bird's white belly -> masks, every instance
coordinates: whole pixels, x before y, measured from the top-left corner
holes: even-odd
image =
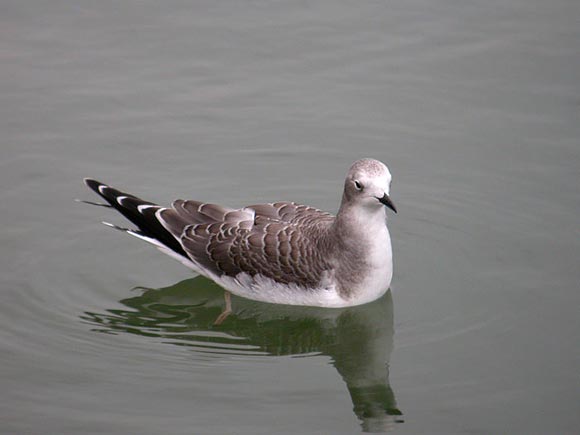
[[[279,304],[312,306],[329,307],[343,307],[355,304],[342,298],[338,293],[333,283],[329,282],[323,282],[318,288],[304,288],[298,285],[291,283],[290,284],[280,283],[270,278],[260,275],[251,276],[245,273],[241,273],[234,277],[225,276],[219,277],[212,277],[212,279],[234,294],[242,297],[258,301]]]

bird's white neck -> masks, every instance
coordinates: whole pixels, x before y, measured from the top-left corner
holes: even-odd
[[[336,278],[341,288],[340,290],[344,297],[360,299],[362,303],[372,300],[385,292],[389,287],[392,277],[392,251],[390,235],[387,226],[385,207],[376,208],[355,206],[343,204],[337,216],[333,230],[336,242],[335,255],[337,262]]]

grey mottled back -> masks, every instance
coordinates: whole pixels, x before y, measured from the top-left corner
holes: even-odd
[[[304,287],[315,287],[320,282],[323,272],[331,268],[325,254],[327,254],[326,235],[335,218],[332,215],[313,208],[289,202],[279,202],[271,204],[259,204],[236,210],[199,202],[178,200],[172,204],[172,208],[162,209],[157,215],[167,229],[181,242],[184,249],[193,260],[203,268],[218,276],[226,275],[234,277],[240,273],[246,273],[252,276],[260,274],[283,284],[294,283]]]

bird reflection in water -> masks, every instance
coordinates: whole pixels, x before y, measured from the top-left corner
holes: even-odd
[[[221,312],[223,303],[223,290],[212,282],[202,277],[196,277],[162,289],[144,289],[141,295],[119,301],[130,310],[111,309],[104,313],[85,312],[80,318],[98,327],[94,331],[110,333],[124,332],[146,336],[160,337],[171,343],[191,347],[200,352],[227,353],[228,349],[233,353],[247,352],[254,355],[295,356],[311,354],[328,356],[346,384],[353,404],[353,410],[360,422],[364,432],[385,432],[404,421],[389,383],[389,361],[393,346],[393,305],[390,291],[376,301],[360,306],[338,309],[267,304],[234,297],[232,314],[219,326],[213,324]]]

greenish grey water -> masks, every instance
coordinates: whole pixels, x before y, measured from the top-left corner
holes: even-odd
[[[276,356],[326,356],[341,376],[350,394],[354,411],[365,431],[387,431],[396,423],[402,421],[388,378],[388,364],[393,345],[393,321],[392,298],[390,292],[374,303],[348,309],[328,309],[265,304],[234,297],[232,301],[233,314],[220,326],[214,324],[224,307],[223,290],[214,283],[202,277],[196,277],[162,289],[147,289],[142,295],[122,300],[128,309],[111,309],[104,313],[86,312],[81,316],[87,323],[98,326],[94,331],[115,334],[122,332],[163,339],[163,342],[190,347],[209,360],[219,360],[226,356],[255,357]]]
[[[0,3],[0,253],[0,419],[3,433],[343,434],[386,429],[399,433],[578,433],[580,314],[579,230],[580,200],[580,5],[573,1],[434,2],[423,0],[382,2],[142,1],[109,2],[24,0]],[[284,307],[234,299],[234,312],[220,327],[212,324],[222,308],[221,290],[143,243],[101,226],[100,220],[123,221],[105,210],[74,203],[73,198],[92,198],[80,180],[90,175],[162,204],[182,196],[234,206],[286,198],[336,212],[344,173],[352,161],[362,156],[385,160],[394,174],[392,194],[400,213],[389,218],[396,265],[391,293],[370,305],[341,310]]]

